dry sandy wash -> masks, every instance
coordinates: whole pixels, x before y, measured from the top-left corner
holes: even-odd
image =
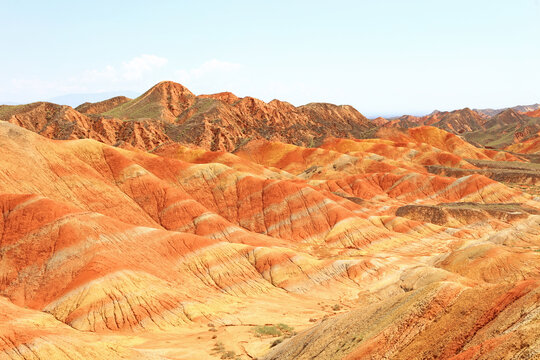
[[[117,98],[75,109],[42,103],[0,109],[0,233],[0,359],[535,359],[540,356],[540,167],[533,155],[482,148],[440,128],[425,126],[408,128],[378,127],[352,108],[317,103],[297,108],[282,102],[265,103],[251,98],[240,99],[229,93],[196,97],[183,87],[163,82],[137,99]],[[262,130],[253,128],[260,118],[275,119]],[[333,126],[325,134],[318,130],[335,119]],[[160,116],[131,119],[129,113]],[[181,126],[192,124],[192,134]]]

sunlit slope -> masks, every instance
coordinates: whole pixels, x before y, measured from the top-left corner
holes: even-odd
[[[400,141],[395,138],[360,140],[328,138],[321,147],[312,148],[263,140],[248,142],[232,153],[170,143],[163,144],[150,152],[131,150],[88,139],[63,141],[50,139],[4,121],[0,125],[0,210],[0,293],[5,304],[0,314],[9,325],[0,329],[1,358],[24,358],[29,351],[37,358],[61,358],[68,352],[74,358],[220,358],[222,354],[208,349],[221,340],[241,358],[257,357],[284,358],[403,357],[414,358],[418,354],[448,358],[475,352],[484,356],[491,354],[486,344],[496,343],[510,322],[491,314],[502,297],[511,313],[526,316],[508,336],[511,345],[524,338],[534,352],[535,316],[533,306],[538,276],[539,204],[533,196],[478,174],[452,178],[429,173],[429,166],[435,165],[467,171],[479,170],[465,157],[471,155],[486,161],[498,158],[519,159],[464,146],[453,137],[406,134]],[[255,337],[257,325],[287,323],[302,332],[272,349],[273,336]],[[332,356],[316,347],[340,338],[344,346]],[[440,344],[433,340],[443,336],[439,320],[453,340]],[[504,346],[496,354],[519,354],[514,346]],[[464,323],[452,321],[466,306],[475,310],[462,314]],[[407,339],[392,337],[399,329],[407,329]],[[431,338],[423,330],[430,328],[435,335]],[[485,317],[499,320],[484,324]],[[88,342],[105,345],[85,347]]]

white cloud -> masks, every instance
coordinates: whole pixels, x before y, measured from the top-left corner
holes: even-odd
[[[0,98],[23,102],[33,101],[37,99],[45,99],[68,94],[108,92],[118,90],[144,91],[151,86],[165,79],[171,79],[184,83],[194,91],[203,93],[239,89],[238,83],[243,77],[237,72],[243,67],[239,64],[215,59],[209,60],[193,68],[174,71],[171,67],[167,58],[151,54],[143,54],[117,63],[111,63],[99,68],[92,68],[61,78],[16,78],[10,79],[10,88],[0,88]]]
[[[74,77],[70,78],[71,83],[72,82],[89,83],[93,83],[105,81],[113,82],[118,80],[117,71],[113,66],[107,65],[104,69],[98,70],[99,69],[86,70],[79,76]]]
[[[122,75],[124,79],[129,80],[136,80],[141,78],[143,74],[152,71],[153,69],[161,67],[167,64],[168,59],[160,57],[155,55],[144,54],[122,63]]]
[[[241,68],[240,64],[213,59],[203,63],[198,67],[187,70],[183,69],[177,70],[175,74],[180,82],[189,82],[203,78],[202,77],[223,75],[229,73],[237,71]]]
[[[26,102],[45,99],[61,95],[77,93],[93,93],[117,90],[130,90],[143,91],[148,87],[167,77],[162,68],[168,63],[168,59],[150,54],[143,54],[128,60],[114,64],[109,64],[101,68],[88,69],[76,74],[61,79],[31,78],[10,78],[10,87],[0,88],[0,96],[1,100],[7,99],[22,102]]]
[[[123,62],[119,67],[116,67],[109,65],[102,69],[85,70],[82,74],[75,76],[69,79],[72,82],[81,84],[103,82],[113,82],[138,80],[148,73],[167,64],[168,63],[168,59],[154,55],[144,54]]]

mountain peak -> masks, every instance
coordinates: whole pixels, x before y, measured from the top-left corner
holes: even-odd
[[[228,104],[232,104],[238,101],[239,99],[241,99],[231,92],[218,92],[220,93],[210,94],[200,95],[197,97],[202,98],[208,98],[218,100],[224,102]]]
[[[170,81],[162,81],[151,88],[136,99],[129,101],[106,112],[105,115],[121,118],[128,118],[132,119],[143,118],[147,118],[163,120],[169,122],[174,121],[180,114],[194,103],[195,99],[195,95],[181,84]]]
[[[519,124],[519,123],[523,122],[523,116],[520,114],[515,110],[511,108],[509,108],[505,110],[496,115],[492,118],[491,122],[500,124],[501,125]]]
[[[497,115],[495,116],[501,116],[503,114],[516,114],[517,116],[518,112],[512,108],[507,108]]]
[[[166,94],[171,93],[180,94],[188,96],[195,96],[188,88],[178,83],[171,81],[162,81],[155,85],[142,95],[143,96],[153,94]]]

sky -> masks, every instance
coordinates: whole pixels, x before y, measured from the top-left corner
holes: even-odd
[[[350,104],[369,117],[429,113],[434,110],[451,110],[465,107],[478,108],[497,108],[540,102],[540,0],[459,0],[255,1],[100,1],[0,1],[2,19],[0,65],[0,103],[25,103],[73,94],[117,93],[140,94],[159,81],[168,80],[179,82],[196,94],[230,91],[239,96],[253,96],[268,102],[275,98],[299,105],[311,102]]]

